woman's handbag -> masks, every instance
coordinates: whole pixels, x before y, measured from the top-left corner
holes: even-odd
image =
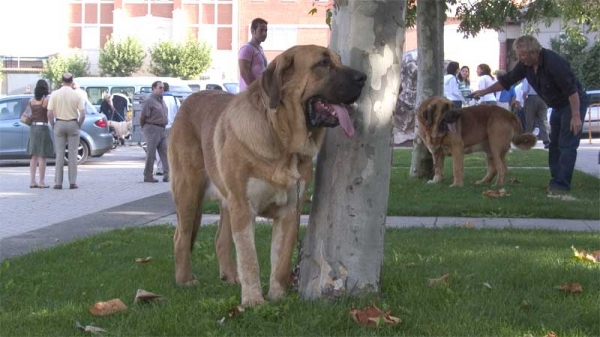
[[[32,122],[31,113],[32,115],[31,111],[30,104],[20,117],[20,122],[29,126],[31,126]]]

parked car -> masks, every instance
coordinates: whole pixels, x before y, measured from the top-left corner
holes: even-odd
[[[27,148],[29,136],[29,126],[20,122],[20,116],[25,110],[32,95],[13,95],[0,98],[0,159],[28,159]],[[98,113],[91,103],[86,101],[85,106],[86,117],[80,132],[80,139],[78,150],[77,163],[81,164],[87,160],[89,156],[96,157],[101,156],[110,150],[112,146],[113,138],[109,131],[108,123],[104,114]],[[69,160],[67,151],[64,157]],[[51,129],[51,136],[54,137]]]
[[[239,86],[238,82],[232,81],[224,81],[202,80],[185,80],[185,81],[193,92],[196,92],[202,90],[223,90],[235,94],[239,93]]]
[[[589,90],[585,92],[588,94],[589,102],[590,106],[586,112],[586,116],[582,122],[582,137],[588,137],[591,129],[591,134],[600,134],[600,90]],[[551,116],[552,108],[548,108],[547,113],[548,122]],[[539,129],[536,127],[534,130],[534,134],[538,135]]]

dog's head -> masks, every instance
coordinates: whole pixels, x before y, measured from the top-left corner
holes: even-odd
[[[460,119],[461,113],[461,109],[453,109],[453,105],[451,101],[443,97],[439,97],[435,96],[427,99],[421,104],[417,113],[417,118],[419,122],[419,130],[420,134],[433,138],[441,138],[449,132],[452,133],[457,132],[457,123]],[[433,139],[431,142],[434,143]]]
[[[298,111],[289,105],[300,104],[308,127],[333,127],[341,125],[345,133],[350,136],[354,133],[353,123],[350,119],[348,111],[348,105],[356,102],[360,96],[367,77],[364,73],[343,65],[338,54],[326,48],[313,45],[295,46],[281,54],[272,62],[268,66],[261,78],[261,85],[268,98],[268,107],[274,110],[283,105],[286,111]]]

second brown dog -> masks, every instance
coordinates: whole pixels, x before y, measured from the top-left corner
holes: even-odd
[[[489,183],[497,175],[496,186],[504,185],[507,169],[505,156],[511,147],[511,143],[521,150],[530,150],[537,142],[536,136],[531,133],[524,133],[518,117],[505,109],[497,106],[481,105],[459,109],[452,109],[452,102],[443,97],[431,97],[421,104],[417,113],[417,118],[419,123],[418,134],[432,154],[434,165],[434,177],[428,183],[436,183],[442,181],[445,155],[452,156],[454,180],[451,186],[462,187],[464,182],[464,154],[480,151],[484,152],[487,164],[487,174],[476,184]]]

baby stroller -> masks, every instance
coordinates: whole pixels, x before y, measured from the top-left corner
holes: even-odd
[[[114,108],[109,119],[109,131],[113,136],[113,150],[120,145],[122,146],[125,145],[125,139],[129,137],[131,132],[132,126],[131,121],[127,121],[125,117],[127,110],[129,106],[129,99],[125,95],[118,93],[114,93],[111,98]]]

